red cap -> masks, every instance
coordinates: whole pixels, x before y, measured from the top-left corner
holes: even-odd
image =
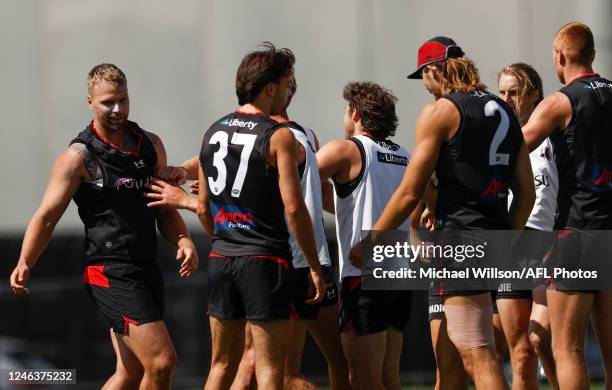
[[[422,70],[426,65],[446,60],[449,58],[457,57],[461,57],[465,54],[460,47],[450,38],[442,36],[438,36],[429,40],[419,47],[418,53],[417,70],[406,77],[410,79],[420,79]]]

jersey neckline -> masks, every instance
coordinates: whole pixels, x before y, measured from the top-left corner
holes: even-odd
[[[130,156],[140,157],[141,153],[141,149],[143,138],[143,136],[132,127],[128,121],[127,125],[130,130],[138,139],[136,149],[133,151],[127,151],[122,149],[120,145],[115,144],[111,142],[98,132],[95,127],[93,119],[90,124],[92,131],[97,138],[104,143],[121,152]]]
[[[588,77],[600,77],[599,73],[593,72],[589,72],[591,73],[586,73],[578,75],[572,78],[566,85],[568,85],[577,80],[581,78]]]

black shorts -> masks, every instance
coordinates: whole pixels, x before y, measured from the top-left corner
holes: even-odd
[[[211,253],[208,262],[208,291],[209,297],[208,314],[219,319],[231,320],[245,318],[249,320],[263,320],[290,319],[291,287],[291,274],[293,270],[291,260],[273,256],[254,256],[228,257]]]
[[[305,304],[305,300],[308,299],[309,285],[309,280],[310,268],[300,268],[294,269],[291,286],[292,293],[291,308],[291,319],[298,319],[313,320],[318,318],[318,312],[320,307],[326,307],[336,305],[338,301],[338,295],[337,286],[334,279],[332,266],[323,266],[322,271],[327,286],[324,297],[322,302],[316,305]]]
[[[595,293],[602,290],[611,290],[610,281],[612,277],[609,263],[612,258],[612,249],[610,231],[584,230],[566,229],[558,232],[548,262],[549,272],[552,278],[551,287],[557,290],[564,291],[586,292]],[[554,276],[555,270],[564,270],[562,274]],[[595,271],[597,277],[592,277]]]
[[[411,291],[405,290],[361,290],[361,276],[343,278],[341,287],[340,330],[342,332],[354,329],[359,336],[385,331],[390,325],[403,332],[410,317],[412,296]]]
[[[143,263],[135,263],[116,261],[106,261],[102,263],[86,266],[84,272],[84,282],[86,290],[93,301],[107,319],[114,332],[124,334],[129,333],[129,324],[138,325],[162,320],[164,312],[164,282],[158,266],[155,261]]]
[[[431,294],[431,292],[428,296],[429,321],[436,320],[442,320],[444,317],[444,312],[443,297],[440,295]],[[492,291],[491,293],[492,299],[493,314],[498,314],[498,308],[496,302],[496,292]]]
[[[490,267],[494,264],[510,264],[511,255],[509,243],[503,235],[490,233],[486,230],[460,230],[449,228],[438,231],[436,244],[446,247],[487,247],[483,257],[474,257],[459,256],[446,258],[435,257],[431,260],[437,268],[444,268],[449,271],[464,272],[470,269],[485,267]],[[497,279],[481,278],[451,278],[437,279],[430,283],[430,294],[445,296],[463,296],[480,294],[498,288]]]
[[[544,267],[544,259],[551,248],[554,241],[554,232],[538,230],[526,227],[523,233],[514,245],[512,251],[512,258],[514,263],[520,268],[529,268]],[[526,290],[512,290],[512,284],[502,282],[497,292],[497,299],[532,299],[532,289]],[[533,279],[533,288],[540,286],[545,286],[548,281],[544,279]]]

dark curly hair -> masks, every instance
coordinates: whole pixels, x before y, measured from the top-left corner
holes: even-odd
[[[242,105],[253,102],[267,83],[279,83],[282,78],[292,74],[295,61],[294,53],[288,48],[278,49],[270,42],[264,42],[261,44],[262,50],[255,51],[248,54],[244,57],[237,71],[235,84],[239,105]]]
[[[394,136],[398,124],[398,120],[395,109],[395,105],[398,100],[392,93],[392,91],[372,82],[351,82],[344,87],[343,93],[343,97],[347,102],[350,108],[357,110],[360,114],[362,124],[365,130],[377,139],[385,139],[390,136]]]

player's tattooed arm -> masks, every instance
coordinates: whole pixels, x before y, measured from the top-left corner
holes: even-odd
[[[69,149],[82,156],[84,164],[85,171],[83,176],[84,182],[92,182],[101,179],[102,175],[101,170],[97,162],[94,157],[91,153],[87,148],[85,144],[79,143],[75,143],[71,145],[70,144]]]
[[[14,293],[21,295],[29,294],[29,290],[25,286],[29,277],[30,271],[35,264],[47,245],[53,231],[82,181],[84,172],[83,157],[80,152],[69,147],[59,156],[54,165],[48,185],[40,205],[28,224],[24,237],[19,260],[10,278],[10,282]]]

